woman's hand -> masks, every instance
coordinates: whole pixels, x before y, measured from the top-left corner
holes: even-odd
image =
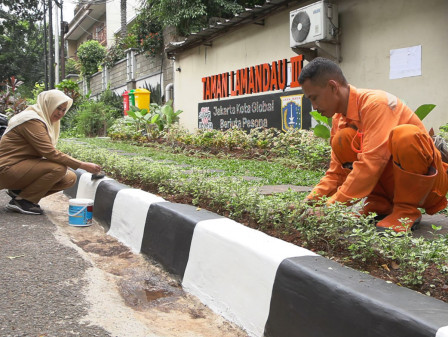
[[[101,167],[99,165],[92,163],[87,162],[83,162],[80,167],[80,168],[85,170],[89,172],[90,173],[94,173],[92,174],[98,173],[101,171]]]

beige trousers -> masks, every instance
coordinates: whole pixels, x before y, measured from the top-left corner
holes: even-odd
[[[26,161],[28,165],[23,165],[23,161],[18,165],[12,166],[5,172],[0,175],[0,186],[7,189],[16,190],[21,190],[19,196],[22,198],[32,202],[37,203],[44,197],[68,188],[74,185],[76,181],[76,175],[73,171],[68,170],[66,166],[41,158],[43,159],[31,159]]]

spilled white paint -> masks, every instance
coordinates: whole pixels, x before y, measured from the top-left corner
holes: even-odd
[[[122,189],[116,195],[112,211],[111,226],[108,234],[114,237],[132,249],[133,252],[140,252],[141,248],[147,215],[150,205],[156,202],[162,202],[166,201],[162,198],[147,192],[137,189]]]
[[[79,180],[78,187],[77,189],[76,198],[82,198],[95,200],[95,196],[96,190],[100,182],[106,180],[112,180],[112,179],[108,177],[103,177],[105,178],[95,180],[91,180],[92,174],[90,173],[84,173],[78,178]]]
[[[444,327],[439,328],[437,332],[435,337],[448,337],[448,326],[444,326]]]
[[[279,265],[286,258],[301,256],[316,256],[313,252],[267,235],[263,233],[244,226],[232,220],[224,218],[208,220],[200,222],[196,225],[192,241],[189,258],[183,281],[184,289],[197,297],[214,311],[242,327],[252,336],[262,336],[269,312],[274,279]]]

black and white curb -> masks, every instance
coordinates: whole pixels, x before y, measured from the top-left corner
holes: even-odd
[[[171,203],[155,195],[126,186],[106,177],[92,182],[90,173],[77,169],[78,183],[63,193],[73,198],[90,198],[94,200],[94,217],[108,232],[133,250],[147,255],[159,261],[168,270],[180,278],[184,289],[197,297],[214,311],[245,329],[250,336],[281,337],[385,337],[448,337],[448,304],[432,298],[345,267],[305,249],[274,238],[211,212],[188,205]]]

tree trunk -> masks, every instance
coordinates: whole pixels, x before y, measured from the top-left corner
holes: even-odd
[[[127,1],[125,0],[121,0],[120,6],[121,16],[121,37],[124,38],[127,36],[127,17],[126,13],[127,5]]]

